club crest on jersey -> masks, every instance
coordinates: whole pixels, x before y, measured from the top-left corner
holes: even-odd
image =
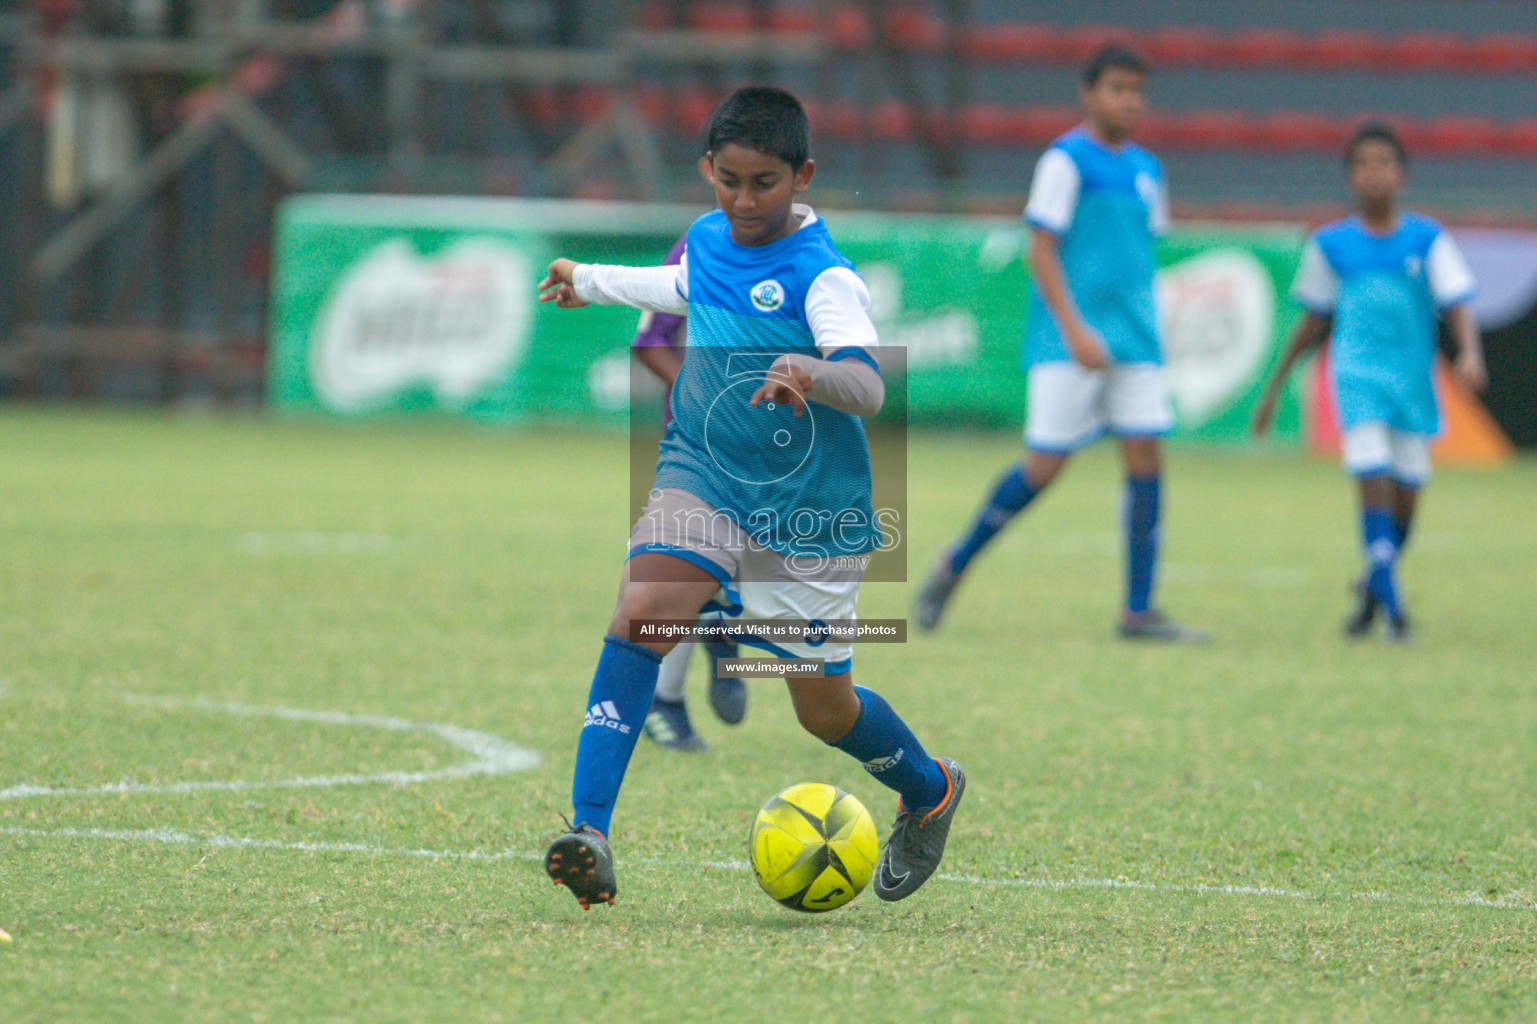
[[[771,312],[779,308],[784,303],[784,288],[777,280],[767,279],[753,286],[749,293],[752,304],[758,310],[762,312]]]
[[[1417,279],[1421,276],[1423,269],[1423,264],[1421,258],[1410,254],[1405,261],[1405,270],[1407,275],[1412,279]]]

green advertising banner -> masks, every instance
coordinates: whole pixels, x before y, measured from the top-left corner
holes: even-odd
[[[572,420],[626,424],[631,380],[630,344],[638,314],[620,307],[592,307],[575,313],[536,303],[535,285],[557,254],[588,262],[655,265],[701,209],[557,201],[306,196],[287,200],[278,214],[269,360],[269,400],[277,410],[335,415],[453,415],[489,422]],[[829,231],[869,285],[872,315],[884,344],[907,348],[907,412],[911,423],[1018,429],[1023,422],[1024,390],[1019,348],[1027,291],[1024,226],[1011,219],[881,215],[830,211]],[[1178,228],[1160,247],[1159,301],[1169,382],[1181,435],[1237,440],[1295,312],[1285,297],[1303,236],[1296,229],[1199,226]],[[1278,416],[1277,434],[1297,437],[1301,418],[1290,394]]]

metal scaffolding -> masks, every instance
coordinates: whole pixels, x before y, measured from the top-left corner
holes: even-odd
[[[663,158],[666,143],[636,107],[637,82],[686,77],[721,91],[727,81],[767,77],[769,68],[787,69],[825,99],[838,53],[827,30],[831,0],[818,0],[812,30],[723,32],[637,27],[639,4],[547,0],[30,0],[27,10],[0,17],[0,182],[9,187],[0,205],[0,386],[73,394],[147,389],[162,398],[252,396],[259,387],[272,215],[282,196],[298,190],[571,194],[599,167],[631,199],[669,198],[687,173]],[[928,127],[938,121],[906,54],[876,29],[871,53],[899,96],[920,114],[917,143],[937,178],[960,174],[960,152]],[[964,65],[957,49],[946,85],[951,110],[966,96]],[[687,0],[669,0],[668,24],[687,25]],[[966,19],[966,0],[948,0],[939,7],[958,25]],[[745,4],[756,25],[768,26],[769,3]],[[873,26],[886,24],[885,0],[867,4]],[[149,375],[120,373],[123,364],[154,369]],[[601,94],[599,105],[578,102],[586,94]]]

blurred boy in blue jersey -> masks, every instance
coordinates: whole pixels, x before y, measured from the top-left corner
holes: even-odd
[[[652,704],[644,723],[645,734],[663,748],[679,751],[699,751],[707,749],[688,716],[685,689],[687,670],[696,644],[680,643],[663,658]],[[631,345],[635,358],[663,382],[662,416],[664,428],[671,420],[670,393],[685,355],[687,316],[645,311]],[[720,675],[719,661],[738,657],[738,645],[728,640],[704,640],[710,671],[708,696],[714,713],[726,724],[739,724],[745,716],[748,695],[743,679]],[[673,266],[681,264],[687,236],[675,242],[662,263]]]
[[[1109,431],[1120,438],[1125,470],[1126,589],[1117,632],[1127,639],[1203,642],[1205,633],[1178,624],[1152,606],[1161,500],[1160,438],[1172,428],[1173,416],[1161,369],[1162,360],[1154,302],[1154,240],[1168,230],[1168,201],[1162,166],[1152,154],[1127,140],[1145,108],[1146,65],[1138,54],[1120,45],[1102,47],[1084,68],[1081,97],[1087,120],[1055,141],[1036,165],[1025,217],[1031,229],[1028,262],[1032,282],[1022,361],[1028,374],[1025,458],[1000,477],[967,533],[943,552],[919,591],[912,613],[919,628],[934,629],[967,567],[986,544],[1055,479],[1071,455]]]
[[[1379,610],[1385,613],[1389,640],[1409,639],[1410,623],[1397,587],[1396,564],[1409,535],[1418,495],[1430,472],[1429,442],[1441,429],[1433,378],[1438,314],[1445,318],[1459,351],[1453,370],[1462,383],[1476,391],[1486,386],[1486,374],[1479,332],[1467,304],[1476,289],[1471,271],[1453,240],[1434,219],[1400,210],[1397,199],[1406,177],[1406,154],[1394,131],[1383,123],[1362,125],[1346,146],[1345,162],[1358,213],[1315,230],[1305,245],[1292,294],[1305,311],[1255,413],[1252,427],[1258,437],[1269,428],[1281,386],[1302,354],[1328,340],[1331,344],[1330,382],[1341,427],[1344,466],[1359,482],[1365,572],[1355,583],[1355,605],[1343,626],[1348,637],[1366,636]]]
[[[647,620],[691,620],[711,600],[748,619],[809,623],[854,622],[862,559],[882,541],[871,505],[871,465],[862,417],[878,413],[884,399],[868,292],[811,208],[793,201],[810,184],[809,125],[799,101],[781,89],[753,87],[730,94],[713,112],[707,135],[709,169],[719,208],[693,223],[679,265],[635,269],[552,261],[539,298],[568,309],[600,301],[689,316],[689,349],[671,391],[673,419],[663,440],[650,503],[632,530],[618,601],[600,651],[578,740],[573,785],[574,826],[549,844],[545,870],[586,908],[595,901],[612,903],[617,885],[607,835],[618,792],[672,639],[631,632]],[[878,898],[901,900],[923,885],[940,863],[951,823],[965,788],[965,775],[952,759],[931,757],[895,711],[875,692],[851,683],[852,643],[819,635],[775,642],[743,626],[739,641],[823,672],[822,677],[786,678],[798,720],[807,731],[859,760],[872,777],[901,795],[896,819],[872,880]]]

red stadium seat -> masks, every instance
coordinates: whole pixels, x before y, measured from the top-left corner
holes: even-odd
[[[584,122],[595,120],[607,114],[611,105],[611,95],[607,89],[599,86],[589,86],[576,89],[572,95],[572,108],[575,117]]]
[[[1462,45],[1462,67],[1469,71],[1481,71],[1485,73],[1537,73],[1537,35],[1481,35]]]
[[[726,2],[699,2],[691,5],[687,13],[688,27],[702,31],[745,32],[752,28],[751,11],[744,5]]]
[[[632,98],[643,120],[652,125],[658,124],[664,121],[670,105],[670,97],[660,86],[648,85],[634,91]]]
[[[1222,51],[1226,38],[1211,29],[1197,26],[1172,26],[1157,30],[1142,40],[1142,46],[1150,61],[1159,66],[1188,65],[1212,64]]]
[[[1405,72],[1435,71],[1457,66],[1461,61],[1464,39],[1452,33],[1416,32],[1396,36],[1384,42],[1382,67],[1389,70]]]
[[[1108,43],[1115,42],[1134,45],[1138,32],[1124,26],[1097,24],[1086,24],[1065,29],[1057,33],[1055,38],[1049,45],[1051,54],[1062,60],[1077,63],[1085,61],[1098,49]]]
[[[963,135],[970,142],[987,145],[1007,145],[1021,141],[1011,129],[1010,111],[998,105],[979,104],[968,107],[963,113],[960,128]]]
[[[1282,112],[1253,123],[1248,129],[1254,146],[1258,148],[1282,151],[1287,150],[1320,150],[1335,149],[1342,146],[1347,136],[1347,128],[1338,121],[1322,115],[1305,112]]]
[[[839,139],[856,139],[861,135],[864,118],[862,111],[856,106],[848,104],[828,104],[818,108],[818,119],[812,120],[817,131]]]
[[[874,133],[879,137],[886,140],[898,140],[910,138],[914,135],[915,121],[911,109],[904,103],[894,100],[883,101],[874,111],[871,122]]]
[[[867,44],[869,37],[869,23],[862,9],[846,6],[833,9],[828,30],[838,45],[848,49],[859,49]]]
[[[659,30],[673,27],[671,13],[665,4],[655,0],[650,0],[643,4],[637,17],[637,27],[648,30]]]
[[[1297,54],[1299,63],[1309,66],[1333,69],[1357,68],[1364,64],[1382,63],[1382,38],[1371,32],[1348,30],[1331,30],[1300,40]]]
[[[1505,126],[1504,137],[1501,144],[1501,156],[1528,158],[1537,157],[1537,117],[1527,117],[1512,122]]]
[[[1019,62],[1050,59],[1056,37],[1049,27],[1036,24],[1001,24],[985,26],[974,26],[965,42],[967,57],[980,61],[996,61]]]
[[[948,45],[949,31],[945,23],[930,17],[924,10],[910,6],[902,6],[894,9],[886,26],[887,33],[894,46],[901,49],[920,52],[941,52]]]
[[[1033,61],[1078,64],[1107,41],[1124,41],[1139,46],[1155,66],[1285,67],[1406,73],[1446,70],[1483,74],[1537,73],[1537,35],[1528,33],[1470,37],[1451,32],[1414,32],[1393,36],[1362,30],[1327,30],[1307,36],[1288,29],[1254,28],[1225,33],[1197,25],[1169,26],[1148,30],[1100,24],[1065,26],[1025,21],[972,25],[963,43],[966,54],[977,61]],[[951,36],[945,22],[920,5],[896,6],[886,27],[895,46],[911,52],[936,53],[948,48]],[[868,16],[862,4],[845,3],[832,8],[825,27],[842,48],[858,48],[869,44]],[[746,31],[752,27],[749,7],[715,0],[691,8],[690,27],[720,31]],[[820,27],[815,8],[803,2],[772,6],[768,28],[777,31],[812,31]],[[652,1],[642,8],[641,23],[649,28],[667,25],[666,7]]]
[[[776,6],[770,13],[770,27],[773,32],[810,32],[818,29],[816,11],[803,5],[793,4]]]
[[[1230,64],[1241,66],[1284,66],[1297,63],[1304,51],[1303,38],[1295,32],[1276,29],[1253,29],[1238,32],[1220,41],[1220,46],[1214,49],[1207,58],[1208,62]]]
[[[1451,115],[1436,118],[1426,122],[1412,122],[1404,126],[1401,133],[1405,144],[1411,154],[1418,152],[1441,155],[1499,154],[1500,148],[1501,126],[1492,119],[1478,116]]]
[[[678,131],[686,133],[697,133],[708,120],[721,97],[701,88],[693,88],[674,95],[671,111],[673,122]]]
[[[1145,116],[1142,132],[1155,144],[1181,149],[1212,150],[1235,147],[1246,129],[1245,117],[1235,112],[1215,110],[1196,110],[1182,113],[1171,114],[1154,111]]]
[[[1039,106],[1023,111],[1015,127],[1025,142],[1044,146],[1082,121],[1082,114],[1077,108],[1067,107]]]

